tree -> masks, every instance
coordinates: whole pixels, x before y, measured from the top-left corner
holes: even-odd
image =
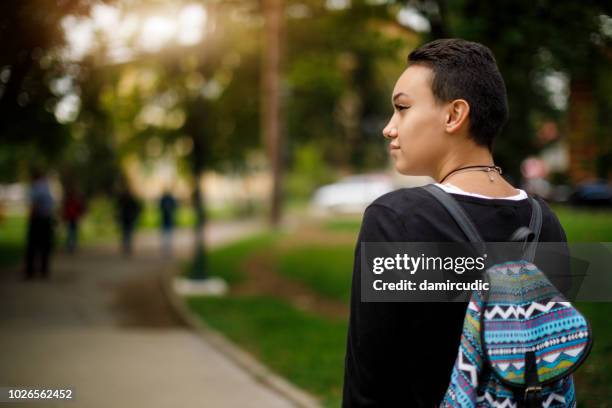
[[[612,8],[609,3],[596,1],[577,2],[569,1],[542,1],[536,2],[525,0],[509,2],[433,1],[416,1],[416,5],[433,23],[429,39],[445,36],[458,37],[483,43],[493,50],[507,87],[510,112],[510,120],[495,144],[495,154],[499,162],[515,180],[520,177],[518,171],[520,162],[528,155],[540,149],[535,136],[538,127],[543,121],[551,119],[561,122],[567,113],[565,109],[552,103],[550,92],[544,80],[551,73],[562,73],[569,78],[571,96],[570,104],[582,104],[594,106],[589,96],[594,84],[604,79],[603,72],[608,72],[610,65],[609,48],[610,36],[602,33],[601,19],[611,14]],[[587,144],[593,146],[596,141],[595,135],[604,123],[600,120],[598,124],[587,129],[575,120],[582,115],[570,115],[569,132],[572,149],[580,150],[584,142],[576,143],[585,136],[577,136],[588,132]],[[576,106],[570,106],[569,111],[585,110]],[[612,130],[608,126],[607,135]],[[594,81],[583,82],[588,78]]]
[[[201,176],[205,170],[223,170],[242,162],[246,153],[258,145],[258,105],[250,96],[258,93],[256,42],[251,41],[253,27],[232,19],[230,13],[211,2],[207,7],[207,29],[203,42],[195,46],[167,48],[153,54],[137,52],[131,60],[118,64],[103,59],[92,70],[102,82],[92,81],[90,75],[81,75],[81,93],[92,96],[82,99],[81,115],[75,124],[75,128],[87,127],[87,117],[96,119],[104,129],[116,152],[117,160],[135,155],[145,161],[159,157],[151,157],[148,147],[152,142],[171,153],[178,144],[189,146],[178,158],[182,168],[188,169],[193,188],[192,198],[196,216],[194,239],[196,256],[193,278],[205,278],[205,254],[202,230],[205,224],[205,193],[202,189]]]
[[[350,7],[337,10],[328,10],[322,1],[304,2],[303,17],[294,16],[287,28],[287,64],[288,104],[287,108],[289,157],[303,145],[316,145],[327,163],[343,172],[351,172],[380,167],[388,158],[381,132],[392,111],[389,95],[395,80],[404,68],[407,51],[419,42],[419,36],[412,30],[399,24],[396,17],[397,8],[365,1],[353,1]]]
[[[264,55],[262,69],[262,89],[261,93],[262,115],[262,132],[265,137],[265,142],[272,173],[272,188],[270,204],[270,223],[276,227],[280,221],[282,201],[282,189],[283,161],[282,153],[284,128],[283,130],[283,103],[281,93],[281,78],[283,46],[282,41],[284,29],[284,0],[263,0],[263,11],[265,22],[265,27],[264,31],[265,41]]]
[[[56,164],[63,150],[69,142],[69,133],[66,127],[58,121],[54,114],[55,108],[60,98],[52,89],[52,83],[65,74],[60,48],[64,43],[63,31],[60,22],[68,14],[86,14],[89,10],[89,2],[80,0],[65,0],[53,3],[33,0],[11,0],[0,3],[0,34],[4,40],[0,53],[0,120],[3,125],[0,134],[4,147],[0,153],[0,176],[4,181],[13,180],[32,163],[43,165]]]

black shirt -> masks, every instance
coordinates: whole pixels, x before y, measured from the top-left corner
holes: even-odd
[[[465,241],[465,236],[445,209],[427,192],[420,188],[405,188],[381,196],[366,209],[355,250],[345,368],[343,398],[343,407],[430,407],[438,406],[449,384],[451,371],[457,354],[466,305],[462,303],[389,303],[361,302],[360,242],[442,242]],[[490,199],[457,194],[453,194],[475,224],[486,242],[504,242],[520,225],[528,226],[531,215],[531,207],[528,200]],[[542,206],[543,219],[540,242],[566,242],[566,236],[557,218],[544,201],[538,199]]]

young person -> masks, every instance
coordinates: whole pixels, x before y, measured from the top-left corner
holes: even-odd
[[[392,94],[393,115],[383,131],[397,171],[406,175],[429,175],[436,181],[438,186],[451,193],[473,220],[484,240],[488,242],[506,241],[518,227],[529,224],[531,209],[525,192],[514,187],[502,177],[500,168],[495,165],[492,154],[493,141],[507,120],[508,112],[505,84],[490,50],[483,45],[459,39],[443,39],[428,43],[410,53],[407,68],[398,79]],[[461,303],[375,303],[361,302],[361,274],[360,263],[362,242],[433,242],[465,241],[465,236],[445,209],[428,192],[417,187],[398,190],[380,197],[366,209],[356,247],[352,281],[351,306],[346,355],[343,400],[343,407],[438,407],[449,383],[451,370],[457,354],[466,305]],[[563,242],[567,240],[558,219],[545,203],[540,200],[544,212],[540,241]]]

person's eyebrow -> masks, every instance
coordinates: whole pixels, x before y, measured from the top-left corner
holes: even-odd
[[[399,92],[395,94],[392,99],[392,102],[395,102],[400,96],[404,96],[408,97],[409,96],[405,93],[403,92]]]

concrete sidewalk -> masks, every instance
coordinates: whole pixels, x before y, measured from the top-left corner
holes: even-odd
[[[292,403],[259,382],[179,322],[163,294],[159,279],[164,268],[170,265],[157,254],[157,236],[138,237],[134,257],[122,258],[113,246],[87,249],[74,256],[61,255],[54,258],[51,279],[24,282],[16,271],[0,274],[0,351],[1,355],[0,386],[15,386],[33,388],[67,387],[74,389],[74,401],[23,403],[18,405],[42,407],[61,406],[96,408],[101,407],[291,407]],[[212,224],[205,233],[210,246],[248,234],[259,227],[255,224]],[[187,235],[179,234],[177,245],[182,248],[192,243]]]

